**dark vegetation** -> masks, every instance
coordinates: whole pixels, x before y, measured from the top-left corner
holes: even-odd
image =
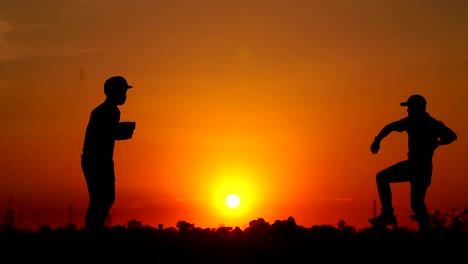
[[[388,262],[401,261],[406,263],[416,261],[458,261],[466,258],[465,254],[468,243],[468,209],[458,212],[455,207],[450,213],[442,213],[438,210],[431,214],[432,232],[424,233],[401,226],[379,229],[370,227],[359,230],[346,224],[345,220],[340,220],[336,226],[328,225],[316,225],[309,227],[297,225],[293,217],[283,220],[277,220],[270,224],[261,218],[249,222],[249,226],[244,229],[222,226],[215,228],[200,228],[186,221],[178,221],[175,227],[147,226],[136,220],[128,221],[127,225],[111,225],[110,221],[105,229],[98,233],[90,233],[78,228],[72,223],[53,229],[49,226],[42,226],[36,231],[20,228],[20,221],[16,221],[10,198],[8,209],[4,213],[4,222],[0,226],[0,240],[2,252],[2,259],[6,262],[41,261],[67,263],[78,261],[112,261],[138,263],[274,263],[282,262],[292,263],[328,263],[336,261],[363,261]]]

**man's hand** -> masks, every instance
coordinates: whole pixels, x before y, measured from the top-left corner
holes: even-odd
[[[133,136],[134,131],[137,123],[129,121],[119,122],[118,129],[116,139],[119,140],[124,140],[131,139]]]
[[[375,154],[379,151],[380,147],[380,140],[376,139],[374,139],[373,143],[371,145],[370,149],[373,154]]]

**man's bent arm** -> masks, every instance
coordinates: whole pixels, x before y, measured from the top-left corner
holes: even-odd
[[[391,132],[396,131],[400,132],[403,131],[400,127],[400,121],[396,121],[389,124],[382,128],[382,129],[379,133],[375,138],[375,140],[380,142],[380,141],[391,133]]]
[[[451,143],[457,139],[457,136],[455,132],[451,129],[443,125],[443,131],[442,135],[440,135],[439,139],[437,142],[437,146],[446,145]]]

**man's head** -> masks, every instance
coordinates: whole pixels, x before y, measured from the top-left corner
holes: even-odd
[[[427,102],[426,100],[422,95],[418,94],[413,94],[406,100],[408,101],[402,102],[399,104],[402,106],[406,106],[408,107],[407,111],[410,116],[415,114],[424,113],[426,110],[426,106]]]
[[[108,100],[110,100],[118,105],[122,105],[125,103],[127,90],[133,87],[133,86],[128,85],[128,84],[125,78],[121,76],[114,76],[107,79],[104,84],[104,92]]]

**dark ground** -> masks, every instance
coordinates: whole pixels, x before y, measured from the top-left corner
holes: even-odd
[[[34,261],[45,261],[45,263],[63,263],[104,261],[108,262],[153,263],[276,263],[280,262],[295,263],[323,263],[356,261],[374,263],[416,262],[427,261],[435,262],[466,261],[468,249],[468,232],[463,230],[433,229],[429,234],[402,228],[377,230],[372,228],[356,230],[352,227],[315,226],[308,228],[286,223],[274,225],[259,222],[244,230],[223,227],[215,229],[204,229],[181,225],[177,228],[159,228],[146,227],[128,228],[120,225],[108,228],[99,233],[89,233],[82,230],[66,228],[48,229],[36,231],[29,231],[14,229],[5,229],[0,232],[1,252],[4,263]]]

